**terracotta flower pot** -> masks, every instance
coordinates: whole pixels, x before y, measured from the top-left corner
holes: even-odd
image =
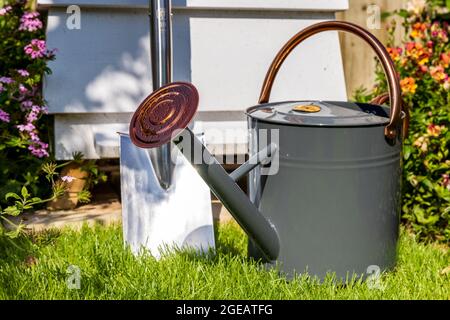
[[[85,186],[88,175],[86,171],[81,170],[80,165],[76,164],[70,164],[62,169],[61,173],[61,177],[68,176],[76,178],[68,183],[68,190],[59,198],[48,203],[47,208],[49,210],[69,210],[73,209],[77,206],[78,202],[78,193],[82,191]]]

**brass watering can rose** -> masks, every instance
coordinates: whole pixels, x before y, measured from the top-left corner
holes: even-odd
[[[390,140],[394,141],[398,134],[398,129],[401,122],[401,114],[402,108],[401,91],[397,74],[393,62],[383,44],[373,35],[362,27],[352,23],[340,21],[328,21],[315,24],[302,30],[295,35],[283,46],[274,59],[266,75],[261,91],[259,99],[259,104],[268,103],[274,80],[282,64],[295,47],[308,38],[318,33],[326,31],[342,31],[351,33],[361,38],[370,45],[377,55],[383,68],[388,81],[391,109],[390,122],[385,126],[384,136]]]
[[[173,82],[152,93],[143,101],[134,114],[131,121],[129,131],[130,137],[134,144],[143,148],[152,148],[160,146],[170,141],[174,132],[177,130],[183,129],[187,126],[194,116],[197,110],[199,96],[195,87],[191,83],[177,82]]]

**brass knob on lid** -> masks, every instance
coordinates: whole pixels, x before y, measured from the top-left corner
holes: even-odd
[[[292,110],[297,112],[310,113],[315,113],[321,111],[321,107],[313,104],[310,104],[306,105],[298,105],[293,107]]]

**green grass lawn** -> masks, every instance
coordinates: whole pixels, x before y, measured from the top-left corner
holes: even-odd
[[[402,232],[399,250],[399,261],[395,271],[381,275],[381,288],[375,289],[358,280],[343,285],[329,279],[321,283],[304,276],[288,281],[273,271],[266,271],[259,265],[246,258],[246,237],[236,225],[230,223],[222,226],[218,229],[217,253],[201,256],[186,252],[172,253],[158,262],[150,256],[137,258],[123,248],[121,226],[90,228],[86,226],[81,231],[55,230],[23,237],[17,240],[0,239],[0,299],[450,299],[450,274],[440,272],[450,265],[448,249],[431,244],[417,244],[412,236]],[[77,265],[81,271],[81,288],[69,290],[66,284],[69,265]]]

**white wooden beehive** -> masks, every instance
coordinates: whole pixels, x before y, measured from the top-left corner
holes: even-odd
[[[39,8],[48,11],[47,39],[49,48],[58,48],[56,60],[49,65],[54,72],[45,79],[44,93],[51,113],[55,115],[55,142],[57,159],[69,159],[73,151],[81,151],[90,159],[118,157],[119,138],[116,131],[125,131],[132,114],[139,104],[151,91],[148,0],[38,0]],[[348,0],[173,0],[174,80],[192,82],[199,90],[201,100],[195,126],[205,129],[205,141],[215,154],[220,154],[222,149],[237,154],[246,152],[246,135],[242,133],[246,126],[244,110],[256,103],[264,76],[274,56],[286,41],[305,26],[321,21],[334,19],[336,11],[348,9]],[[335,31],[321,34],[307,41],[290,56],[280,72],[273,90],[272,101],[292,99],[319,99],[346,100],[345,83],[338,36]],[[78,5],[81,9],[81,29],[69,29],[66,23],[71,14],[66,12],[69,5]],[[237,129],[234,134],[217,138],[214,133],[223,132],[228,128]]]

